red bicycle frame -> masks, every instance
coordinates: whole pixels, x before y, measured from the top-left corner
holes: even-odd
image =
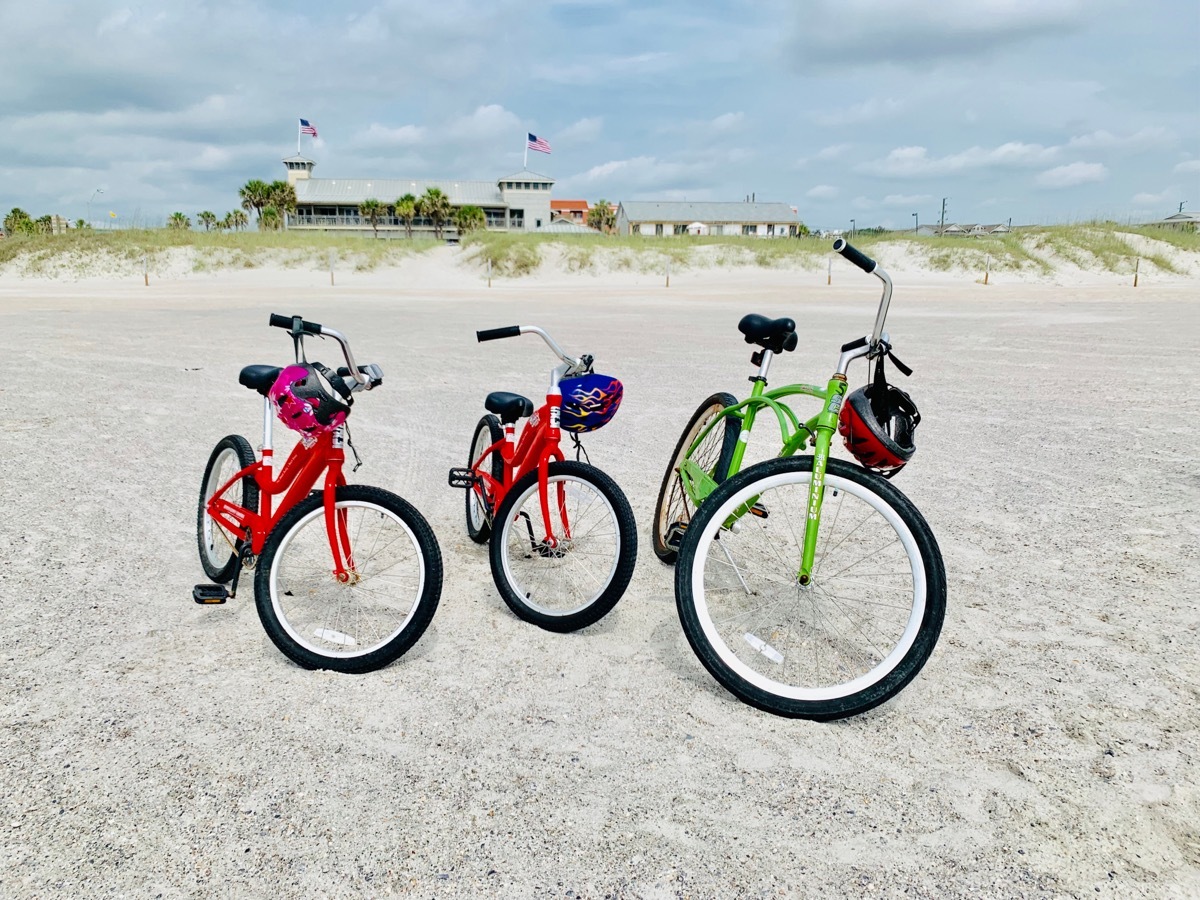
[[[211,518],[225,530],[248,540],[251,553],[259,555],[270,532],[288,511],[311,492],[324,471],[325,475],[323,487],[325,520],[334,565],[331,573],[341,582],[346,583],[355,579],[355,568],[346,527],[346,514],[335,507],[336,488],[347,484],[343,474],[344,456],[344,433],[342,427],[321,434],[310,447],[300,442],[293,448],[277,478],[273,477],[273,451],[270,445],[270,407],[268,402],[265,415],[266,431],[261,460],[242,469],[221,487],[208,502],[207,511]],[[224,497],[226,491],[246,477],[252,477],[259,488],[259,510],[250,510]],[[285,495],[273,513],[271,497]]]
[[[487,448],[470,469],[478,478],[472,489],[478,491],[487,507],[494,514],[513,485],[536,467],[538,473],[540,505],[546,532],[544,539],[547,546],[554,547],[559,542],[552,532],[548,489],[548,469],[550,462],[564,459],[560,446],[561,434],[559,423],[562,395],[555,386],[547,395],[545,404],[535,411],[522,431],[519,441],[515,439],[515,423],[505,423],[504,437]],[[557,486],[559,515],[565,539],[570,539],[570,525],[566,517],[564,484]],[[484,465],[492,452],[498,452],[503,462],[500,480],[494,478]]]

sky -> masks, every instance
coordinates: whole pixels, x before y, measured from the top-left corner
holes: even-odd
[[[1200,3],[1195,0],[732,0],[436,0],[341,0],[165,0],[128,5],[104,0],[0,1],[0,214],[14,207],[117,227],[162,225],[174,211],[225,213],[239,206],[237,190],[248,181],[285,179],[282,158],[296,153],[298,118],[311,120],[320,137],[303,139],[300,152],[316,161],[314,177],[498,180],[522,169],[528,131],[550,142],[552,154],[529,153],[528,168],[556,179],[552,196],[564,199],[742,201],[787,202],[814,229],[912,226],[945,222],[1046,224],[1105,219],[1135,223],[1200,208]]]

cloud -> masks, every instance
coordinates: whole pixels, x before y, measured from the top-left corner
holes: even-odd
[[[556,141],[566,145],[575,144],[586,144],[595,141],[603,131],[603,117],[589,117],[581,119],[554,135]]]
[[[884,62],[925,66],[944,59],[971,58],[1043,37],[1056,37],[1085,28],[1093,11],[1081,0],[1042,0],[1035,4],[1001,0],[974,0],[968,3],[932,3],[927,0],[812,0],[797,6],[789,53],[803,67],[833,63],[850,66],[866,66]]]
[[[563,62],[538,64],[533,67],[532,73],[535,78],[561,85],[585,86],[610,84],[616,79],[623,81],[660,73],[674,68],[676,61],[672,54],[664,52],[646,52],[630,56],[594,57],[589,55],[584,62]]]
[[[881,203],[885,206],[892,206],[901,207],[912,206],[930,202],[933,198],[932,195],[925,194],[915,195],[892,194],[885,197]]]
[[[937,158],[930,157],[927,148],[920,146],[901,147],[892,150],[885,159],[867,162],[856,167],[856,171],[884,177],[935,177],[963,171],[988,168],[1036,166],[1052,161],[1059,153],[1059,148],[1018,142],[1009,142],[994,148],[988,149],[976,146],[959,153]]]
[[[734,113],[727,113],[717,117],[711,121],[711,126],[716,132],[721,132],[739,129],[741,128],[745,117],[742,112],[736,112]]]
[[[1176,173],[1187,173],[1200,172],[1200,159],[1192,159],[1180,163],[1175,166],[1173,170]]]
[[[1106,130],[1098,130],[1088,134],[1072,137],[1066,146],[1071,149],[1103,149],[1144,150],[1173,145],[1177,142],[1176,134],[1169,129],[1161,127],[1145,127],[1132,134],[1116,135]]]
[[[1103,164],[1095,163],[1076,162],[1047,170],[1038,175],[1036,182],[1039,186],[1051,189],[1061,189],[1088,183],[1093,183],[1105,180],[1108,176],[1108,170]]]
[[[829,112],[815,113],[813,118],[816,123],[824,127],[833,127],[881,121],[896,118],[904,111],[904,103],[896,99],[874,97],[846,109]]]
[[[804,196],[811,199],[831,199],[836,197],[839,193],[838,189],[834,186],[822,184],[814,187],[807,191]]]
[[[424,142],[428,130],[421,126],[407,125],[396,127],[389,127],[373,122],[368,129],[355,142],[360,146],[369,148],[392,147],[404,147],[418,145]]]
[[[1132,203],[1139,207],[1150,207],[1159,206],[1167,202],[1168,196],[1172,193],[1168,190],[1157,194],[1143,193],[1139,193],[1133,196]]]
[[[497,103],[477,107],[470,115],[464,116],[449,123],[445,130],[447,135],[455,140],[469,141],[510,138],[515,134],[519,136],[522,131],[521,121],[516,115]]]

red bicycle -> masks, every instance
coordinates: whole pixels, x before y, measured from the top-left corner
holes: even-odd
[[[197,585],[192,594],[197,603],[216,604],[235,596],[240,571],[257,566],[254,584],[257,610],[268,636],[283,653],[302,667],[359,673],[381,668],[404,654],[425,632],[439,603],[442,581],[442,561],[436,538],[423,516],[400,496],[380,488],[347,484],[343,471],[348,434],[345,422],[355,393],[381,386],[384,374],[376,364],[356,366],[347,338],[342,333],[300,317],[272,314],[269,325],[290,330],[297,360],[294,366],[249,365],[241,370],[238,382],[264,396],[262,458],[258,459],[246,438],[231,434],[216,444],[204,472],[198,511],[198,542],[201,565],[215,584]],[[347,366],[334,371],[304,357],[304,339],[310,337],[332,338],[341,346]],[[274,473],[272,427],[276,415],[301,436],[277,477]],[[281,495],[274,510],[271,498]]]
[[[624,391],[619,379],[594,373],[592,356],[569,357],[543,329],[535,326],[509,326],[476,332],[479,342],[537,333],[563,362],[552,370],[545,402],[536,412],[532,402],[520,394],[493,391],[485,400],[486,413],[477,425],[471,443],[469,467],[450,469],[449,485],[466,489],[466,527],[472,541],[490,544],[490,563],[495,583],[506,603],[518,617],[551,631],[570,632],[595,623],[613,608],[628,586],[636,561],[636,526],[627,498],[608,475],[578,458],[583,451],[578,435],[602,427],[614,416]],[[563,429],[573,437],[577,460],[565,460],[560,444]],[[516,421],[529,418],[517,439]]]

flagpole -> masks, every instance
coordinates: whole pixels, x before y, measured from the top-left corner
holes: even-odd
[[[527,170],[528,148],[528,137],[525,143],[523,170]]]
[[[301,127],[298,119],[297,130],[298,128],[297,139],[297,156],[301,156]]]

